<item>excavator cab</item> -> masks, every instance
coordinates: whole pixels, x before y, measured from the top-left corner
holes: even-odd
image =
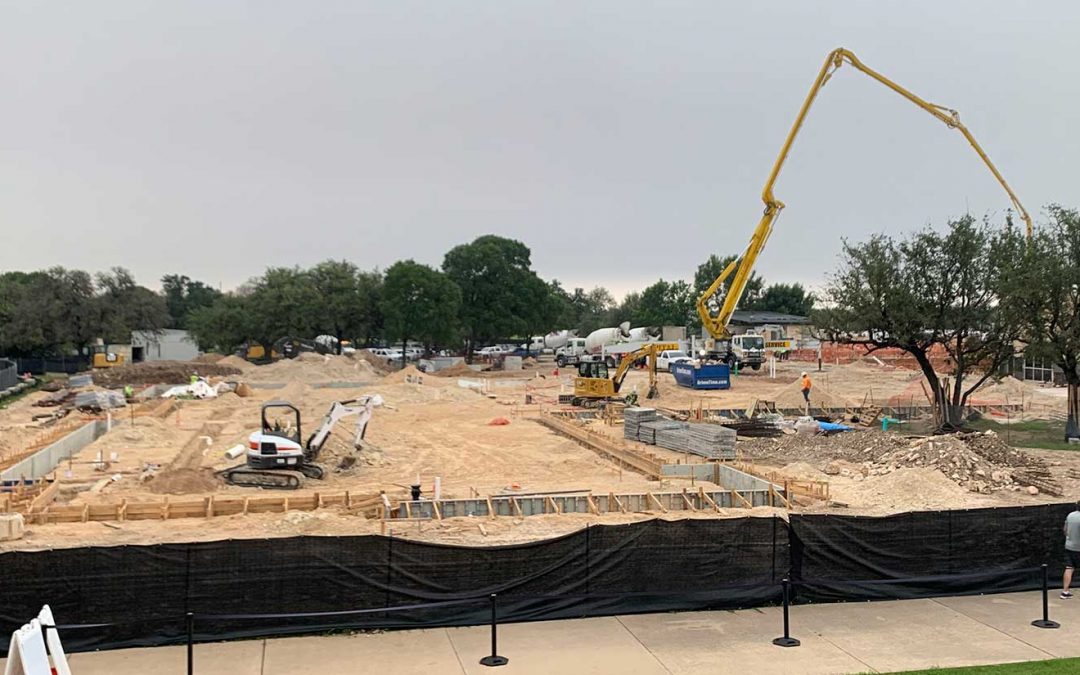
[[[581,362],[578,366],[578,377],[606,379],[609,377],[608,368],[604,362]]]
[[[299,409],[287,401],[269,401],[262,406],[261,413],[261,428],[264,435],[273,436],[287,439],[299,444],[301,443],[301,415]]]

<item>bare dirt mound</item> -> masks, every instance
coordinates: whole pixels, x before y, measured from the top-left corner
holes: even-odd
[[[870,508],[890,512],[952,508],[962,505],[976,506],[982,504],[985,499],[966,490],[936,470],[927,468],[903,468],[879,477],[873,476],[861,482],[845,485],[834,484],[831,488],[832,495],[837,499],[854,507]]]
[[[820,481],[829,479],[828,475],[806,462],[799,461],[791,463],[783,467],[780,471],[784,474],[796,480],[815,480]]]
[[[94,384],[109,388],[117,388],[128,384],[135,385],[170,384],[185,384],[189,382],[192,375],[207,376],[233,376],[242,373],[239,369],[218,363],[204,363],[192,361],[185,362],[175,361],[153,361],[126,365],[113,368],[93,371]]]
[[[196,494],[216,491],[220,485],[212,470],[206,469],[196,469],[182,468],[167,471],[154,477],[149,483],[149,488],[152,492],[160,494]]]
[[[1007,376],[997,381],[989,380],[973,393],[971,398],[975,400],[984,401],[1019,403],[1025,399],[1030,400],[1038,388],[1031,384],[1021,381],[1011,376]]]
[[[399,369],[392,373],[385,376],[384,382],[393,383],[403,383],[410,379],[423,378],[424,374],[414,366],[408,365],[403,369]]]
[[[476,376],[479,372],[474,370],[464,363],[457,363],[453,365],[435,372],[434,375],[441,377],[451,377],[472,376]]]
[[[254,367],[254,364],[236,355],[230,355],[221,359],[216,363],[219,365],[233,367],[243,371]]]
[[[852,406],[851,402],[845,397],[816,382],[812,382],[812,386],[810,394],[810,404],[812,408],[837,408],[842,409]],[[801,390],[801,380],[797,379],[793,382],[783,386],[774,391],[770,400],[774,401],[778,408],[802,408],[805,404]]]
[[[296,381],[308,383],[333,382],[361,382],[371,380],[375,377],[375,370],[368,362],[344,356],[304,353],[293,359],[284,359],[268,365],[257,366],[244,372],[245,379],[254,382],[283,382]]]
[[[204,363],[216,363],[225,358],[225,355],[214,352],[209,352],[196,357],[193,361]]]
[[[384,373],[389,373],[395,370],[386,359],[375,355],[365,349],[361,349],[353,353],[352,358],[365,362],[372,366],[375,372]]]

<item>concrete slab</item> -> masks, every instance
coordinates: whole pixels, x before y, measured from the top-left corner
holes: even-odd
[[[937,602],[973,619],[1010,635],[1047,653],[1048,657],[1080,657],[1080,642],[1075,639],[1080,633],[1080,602],[1076,598],[1069,600],[1060,600],[1057,596],[1058,591],[1052,591],[1049,602],[1049,617],[1062,625],[1060,629],[1041,629],[1030,625],[1031,620],[1042,618],[1041,592],[938,598]]]
[[[980,665],[1047,659],[1047,653],[932,600],[931,599],[832,604],[792,608],[792,633],[798,638],[811,630],[878,672],[889,672],[944,667]]]
[[[525,674],[548,675],[552,673],[573,673],[577,675],[606,675],[612,673],[632,673],[636,675],[666,675],[670,672],[615,617],[499,625],[499,654],[508,658],[510,663],[497,669],[498,675]],[[490,653],[490,629],[485,627],[448,628],[449,637],[461,659],[465,672],[471,675],[491,675],[493,670],[479,664],[479,659]]]
[[[262,673],[266,675],[324,675],[328,673],[383,672],[398,675],[430,675],[434,673],[451,675],[464,672],[444,628],[423,630],[359,634],[346,636],[285,638],[268,641]]]
[[[801,640],[801,647],[783,648],[770,643],[773,638],[782,635],[782,614],[780,608],[767,608],[760,610],[747,610],[735,612],[704,612],[621,616],[618,620],[674,674],[753,673],[757,675],[803,673],[809,675],[868,671],[868,666],[817,635],[806,631],[794,636]]]
[[[72,671],[81,675],[114,675],[130,673],[186,673],[186,646],[170,646],[166,647],[125,649],[111,651],[78,653],[68,656]],[[194,672],[204,675],[260,675],[262,671],[263,639],[238,642],[199,644],[194,647]]]

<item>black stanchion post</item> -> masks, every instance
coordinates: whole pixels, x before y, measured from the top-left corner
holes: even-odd
[[[194,631],[194,613],[188,612],[185,617],[187,649],[187,675],[193,675],[194,671],[193,666],[193,653]]]
[[[1055,629],[1060,627],[1059,623],[1049,619],[1048,596],[1048,567],[1045,563],[1041,565],[1042,583],[1042,607],[1043,611],[1042,618],[1032,621],[1030,624],[1036,627],[1050,629]]]
[[[776,638],[771,642],[775,645],[783,647],[795,647],[801,644],[800,640],[790,637],[789,614],[790,592],[789,590],[790,582],[786,576],[781,582],[783,591],[783,614],[784,636]]]
[[[497,646],[497,596],[493,592],[490,596],[491,614],[491,654],[482,658],[479,664],[491,667],[506,665],[509,658],[498,655]]]

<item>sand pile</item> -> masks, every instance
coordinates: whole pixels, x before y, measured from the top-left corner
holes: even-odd
[[[236,355],[229,355],[217,361],[217,365],[229,366],[243,371],[254,367],[254,364]]]
[[[955,508],[959,505],[978,505],[983,498],[968,492],[936,470],[925,468],[903,468],[886,475],[871,477],[863,481],[845,485],[835,484],[830,487],[833,498],[850,506],[890,512]]]
[[[438,371],[432,374],[442,377],[449,377],[476,376],[479,372],[472,369],[465,362],[460,362]]]
[[[417,382],[421,382],[426,375],[420,371],[413,365],[408,365],[402,369],[398,369],[384,377],[383,381],[389,383],[404,383],[410,380]]]
[[[991,401],[1003,403],[1007,402],[1018,404],[1025,400],[1031,400],[1037,388],[1029,383],[1021,381],[1011,376],[1007,376],[998,381],[989,380],[973,393],[971,399],[979,401]]]
[[[241,371],[237,368],[221,363],[204,363],[193,361],[184,362],[174,361],[156,361],[137,363],[93,371],[93,378],[95,385],[108,388],[119,388],[128,384],[136,385],[169,384],[188,384],[193,373],[206,377],[239,375]]]
[[[246,380],[254,382],[283,382],[296,381],[310,383],[333,382],[365,382],[373,379],[375,372],[371,365],[363,360],[355,360],[346,356],[328,355],[321,355],[313,353],[304,353],[293,359],[283,359],[268,365],[257,366],[249,369],[244,373]]]
[[[215,491],[222,484],[211,469],[194,469],[182,468],[164,472],[155,476],[149,481],[148,486],[152,492],[160,494],[197,494]]]
[[[812,408],[833,408],[844,409],[852,406],[851,402],[843,396],[832,391],[819,382],[814,381],[811,375],[812,383],[810,398],[810,404]],[[780,387],[772,393],[768,400],[774,401],[778,408],[802,408],[805,404],[801,390],[801,378],[791,383]]]
[[[384,373],[392,372],[397,369],[390,365],[387,359],[378,356],[365,349],[359,349],[350,356],[356,360],[365,362],[372,366],[375,372]]]
[[[782,473],[794,479],[809,480],[828,480],[829,476],[807,462],[799,461],[788,464],[781,469]]]

